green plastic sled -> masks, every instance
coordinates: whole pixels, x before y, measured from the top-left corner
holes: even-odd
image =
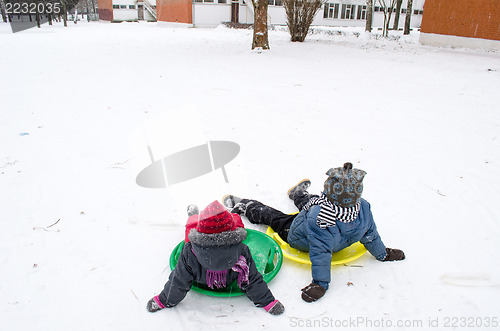
[[[275,240],[263,233],[252,229],[246,229],[247,233],[247,238],[243,241],[249,248],[256,265],[257,270],[261,273],[266,283],[269,283],[277,274],[282,266],[283,258],[282,250]],[[197,292],[211,296],[226,297],[239,296],[244,294],[240,289],[236,281],[234,281],[226,287],[221,289],[212,289],[205,285],[193,282],[191,289]],[[185,244],[184,239],[176,246],[171,254],[169,263],[172,271],[176,267],[180,254]]]

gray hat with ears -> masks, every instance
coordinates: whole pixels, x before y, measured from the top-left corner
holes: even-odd
[[[324,194],[331,203],[342,207],[349,208],[357,206],[360,201],[363,189],[363,179],[366,174],[365,171],[358,169],[353,169],[352,163],[348,162],[341,168],[331,168],[325,173],[329,176],[324,183]]]

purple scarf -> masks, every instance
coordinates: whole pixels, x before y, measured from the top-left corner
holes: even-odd
[[[222,288],[226,287],[226,279],[228,270],[215,271],[213,270],[207,270],[206,278],[207,286],[213,289],[215,285],[218,288]],[[244,256],[240,256],[238,260],[235,265],[230,269],[238,273],[238,286],[241,287],[244,282],[248,283],[249,277],[249,269],[246,260]]]
[[[215,271],[211,270],[207,270],[206,279],[208,287],[212,288],[213,290],[214,286],[218,288],[222,288],[226,287],[226,282],[227,270]]]

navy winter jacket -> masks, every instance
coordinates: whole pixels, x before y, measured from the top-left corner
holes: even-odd
[[[243,227],[236,230],[213,234],[203,234],[194,229],[190,231],[189,236],[190,241],[185,244],[180,254],[177,266],[171,273],[168,280],[159,296],[159,300],[167,307],[173,307],[183,300],[187,293],[191,288],[192,282],[207,284],[207,270],[227,270],[227,285],[238,279],[238,273],[230,269],[242,255],[246,259],[249,273],[248,281],[242,285],[241,289],[254,304],[259,307],[264,307],[274,301],[275,299],[257,268],[247,245],[241,242],[246,238],[246,231]]]
[[[381,239],[377,231],[370,208],[370,204],[362,198],[358,217],[353,222],[345,223],[338,221],[335,226],[324,228],[320,228],[317,224],[316,218],[321,210],[321,205],[316,205],[306,210],[301,211],[293,221],[287,239],[288,243],[293,247],[299,250],[308,251],[312,265],[312,272],[313,282],[318,284],[327,289],[331,280],[331,262],[332,252],[337,252],[345,248],[358,241],[360,241],[373,256],[380,260],[384,259],[386,255],[386,248]]]

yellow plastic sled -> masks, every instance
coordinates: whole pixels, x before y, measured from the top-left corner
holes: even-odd
[[[266,234],[275,240],[281,248],[284,256],[289,259],[297,262],[310,265],[312,264],[310,260],[308,252],[300,251],[292,247],[286,242],[270,227],[267,228]],[[343,264],[354,261],[362,256],[366,252],[366,248],[358,241],[350,246],[338,252],[333,253],[332,258],[331,265],[336,265]]]

